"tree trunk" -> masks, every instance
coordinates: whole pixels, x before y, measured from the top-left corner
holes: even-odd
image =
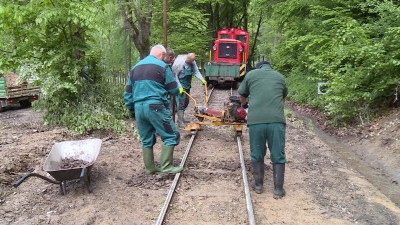
[[[128,33],[133,41],[136,48],[139,52],[141,60],[148,55],[150,50],[150,34],[152,15],[152,9],[153,1],[151,0],[140,1],[118,0],[120,8],[120,12],[123,18],[124,22],[124,27],[127,29]]]
[[[247,31],[248,31],[248,8],[250,0],[245,0],[244,3],[244,10],[243,14],[244,12],[243,19],[243,29]]]
[[[261,25],[262,21],[262,15],[260,15],[255,36],[254,35],[254,40],[251,52],[249,55],[248,66],[251,67],[252,65],[253,60],[254,62],[254,56],[255,48]]]

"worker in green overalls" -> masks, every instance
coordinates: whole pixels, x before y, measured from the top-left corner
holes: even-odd
[[[194,74],[204,85],[208,85],[206,81],[201,74],[195,61],[195,53],[190,53],[185,56],[180,54],[176,59],[172,67],[173,72],[177,76],[177,80],[183,89],[189,94],[190,93],[192,78]],[[187,107],[189,103],[189,98],[186,94],[182,93],[177,96],[177,101],[178,109],[177,113],[178,119],[178,124],[179,128],[185,128],[184,112]],[[184,57],[185,60],[180,60]]]
[[[263,190],[264,168],[264,160],[266,153],[266,143],[270,149],[271,159],[273,164],[274,198],[281,198],[286,194],[283,188],[286,158],[285,151],[285,144],[286,122],[284,114],[284,100],[288,93],[284,78],[281,74],[273,70],[269,62],[263,61],[256,64],[256,69],[249,72],[245,77],[238,90],[241,100],[242,105],[248,105],[248,115],[247,122],[249,131],[251,160],[253,168],[254,182],[253,188],[256,193],[261,194]]]
[[[183,170],[181,166],[173,167],[173,155],[174,147],[179,144],[180,138],[180,134],[176,127],[169,108],[170,102],[167,95],[177,96],[181,92],[170,67],[162,60],[165,56],[167,50],[161,45],[156,45],[151,50],[150,55],[141,60],[131,69],[124,94],[124,98],[125,106],[129,109],[136,120],[136,124],[142,143],[142,151],[145,168],[146,173],[151,174],[158,172],[165,173],[177,173]],[[153,147],[156,141],[155,136],[156,131],[161,138],[163,142],[160,160],[160,168],[155,166],[154,159]]]

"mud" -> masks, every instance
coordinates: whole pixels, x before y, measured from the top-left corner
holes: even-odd
[[[1,224],[155,224],[169,187],[174,177],[170,175],[145,175],[141,151],[141,145],[133,129],[126,137],[118,137],[105,132],[98,132],[76,135],[60,127],[46,126],[41,123],[41,114],[28,109],[12,109],[0,114],[0,220]],[[268,154],[265,162],[264,192],[260,195],[251,191],[256,220],[256,224],[400,224],[400,209],[390,197],[382,191],[380,186],[370,181],[354,163],[343,159],[350,156],[341,156],[334,147],[317,134],[306,120],[294,115],[287,119],[286,153],[288,158],[285,177],[285,189],[287,194],[282,200],[274,200],[273,195],[272,168]],[[247,212],[245,202],[235,134],[230,127],[218,127],[204,126],[197,136],[190,153],[164,224],[248,224]],[[67,195],[60,195],[60,187],[40,179],[30,178],[16,189],[11,185],[27,172],[35,172],[49,177],[42,167],[46,158],[55,142],[87,139],[100,138],[103,142],[99,155],[91,171],[93,192],[89,194],[82,182],[67,182]],[[360,157],[366,164],[369,172],[382,176],[390,177],[394,189],[399,190],[396,177],[398,166],[398,134],[397,111],[364,127],[358,127],[353,133],[358,135],[342,135],[343,139],[336,139],[353,152],[359,152]],[[242,141],[246,166],[250,185],[253,181],[249,152],[249,141],[247,131],[244,126]],[[181,144],[175,148],[174,163],[178,165],[191,136],[181,130]],[[200,103],[203,95],[202,83],[195,81],[191,92]],[[161,141],[159,137],[154,148],[155,160],[158,164],[161,150]],[[187,119],[196,120],[192,114],[193,102],[186,111]],[[220,110],[221,105],[217,103],[211,106]],[[219,92],[218,96],[222,99],[226,95]],[[126,121],[131,128],[135,122]]]

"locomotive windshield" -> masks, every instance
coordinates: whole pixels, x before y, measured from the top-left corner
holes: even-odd
[[[242,42],[242,43],[246,43],[247,42],[246,37],[247,36],[241,35],[237,35],[236,38],[236,40],[238,40]]]
[[[230,39],[231,38],[229,34],[221,34],[220,37],[222,39]]]
[[[235,59],[237,57],[236,52],[237,54],[237,44],[235,43],[220,43],[219,48],[218,57],[221,58],[231,58]]]

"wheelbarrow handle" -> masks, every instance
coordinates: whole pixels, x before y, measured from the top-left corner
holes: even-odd
[[[13,186],[16,187],[17,187],[28,178],[32,176],[35,176],[45,180],[51,183],[55,184],[59,184],[62,182],[56,181],[55,181],[42,175],[35,173],[29,173],[25,175],[19,179],[19,180],[15,182]]]

